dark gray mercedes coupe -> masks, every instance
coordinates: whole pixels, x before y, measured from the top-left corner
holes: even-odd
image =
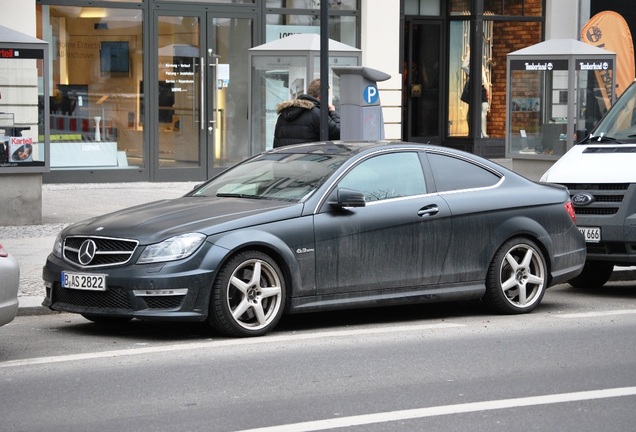
[[[221,334],[233,336],[259,336],[273,329],[283,314],[411,303],[480,299],[496,313],[520,314],[535,310],[548,287],[571,279],[581,273],[586,257],[584,238],[577,228],[569,194],[564,187],[535,183],[491,161],[448,148],[401,142],[325,142],[278,148],[250,158],[217,176],[180,198],[145,204],[74,224],[61,231],[42,271],[47,293],[44,305],[54,310],[78,313],[95,322],[112,323],[133,319],[147,319],[207,321]]]

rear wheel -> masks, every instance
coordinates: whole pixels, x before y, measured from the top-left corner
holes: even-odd
[[[483,298],[484,302],[495,311],[499,313],[513,314],[528,313],[537,307],[541,300],[547,287],[547,273],[545,260],[541,251],[535,243],[525,238],[514,238],[503,244],[496,254],[489,268],[486,283],[486,293]]]
[[[285,282],[281,269],[271,257],[259,251],[245,251],[234,256],[222,267],[214,283],[208,319],[211,325],[219,332],[229,336],[242,337],[263,335],[275,327],[283,313],[285,301]]]
[[[585,288],[585,289],[602,287],[609,279],[613,271],[614,265],[610,263],[599,261],[586,261],[582,273],[567,282],[572,286],[578,288]]]

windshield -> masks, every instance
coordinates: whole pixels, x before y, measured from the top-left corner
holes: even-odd
[[[237,197],[255,199],[274,199],[295,202],[303,201],[312,193],[346,160],[346,156],[338,155],[310,154],[287,154],[278,152],[270,154],[265,154],[249,160],[225,172],[192,193],[192,196],[214,196]]]
[[[617,141],[622,142],[636,142],[636,85],[632,84],[625,91],[603,119],[599,123],[592,133],[590,141],[595,141],[616,143]]]

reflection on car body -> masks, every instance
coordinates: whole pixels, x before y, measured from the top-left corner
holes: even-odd
[[[4,325],[12,321],[16,316],[18,309],[18,297],[20,270],[19,265],[15,258],[0,244],[0,326]]]
[[[585,258],[585,243],[576,226],[568,191],[561,186],[539,185],[483,158],[447,148],[409,143],[331,142],[284,147],[258,155],[216,176],[183,197],[137,206],[68,226],[60,233],[43,271],[47,294],[44,304],[52,309],[79,313],[92,321],[109,322],[131,319],[206,320],[220,333],[233,336],[254,336],[268,333],[285,313],[437,301],[481,299],[497,313],[526,313],[538,306],[548,286],[568,280],[581,271]]]

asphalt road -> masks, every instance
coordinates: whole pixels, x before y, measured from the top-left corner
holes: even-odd
[[[117,329],[101,327],[72,314],[22,316],[0,330],[0,431],[175,431],[300,431],[319,430],[342,431],[629,431],[636,422],[636,282],[614,282],[599,291],[576,290],[563,285],[549,289],[538,311],[524,316],[492,316],[477,303],[442,304],[305,315],[286,317],[271,335],[250,339],[223,339],[199,325],[134,322]]]

